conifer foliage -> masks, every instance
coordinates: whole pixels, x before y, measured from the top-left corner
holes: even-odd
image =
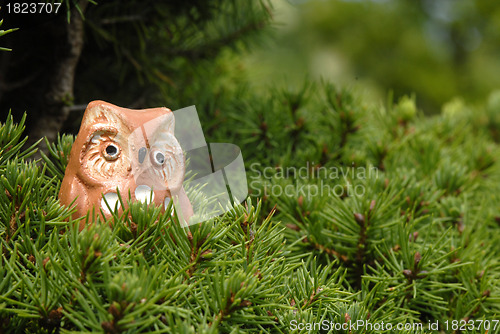
[[[440,116],[424,117],[415,107],[414,99],[408,97],[384,107],[369,105],[349,93],[327,84],[309,84],[299,91],[272,91],[268,96],[246,97],[262,103],[245,104],[247,118],[243,121],[237,112],[227,117],[227,129],[239,129],[231,139],[242,147],[248,168],[250,198],[223,216],[184,229],[170,207],[164,214],[158,207],[131,202],[128,210],[105,221],[96,221],[79,233],[77,221],[69,220],[69,209],[60,206],[56,198],[73,138],[65,135],[49,145],[49,153],[37,162],[28,161],[36,146],[23,150],[23,122],[15,124],[10,116],[0,127],[0,252],[0,327],[2,332],[57,333],[81,332],[126,333],[153,332],[175,333],[284,332],[308,332],[305,323],[364,321],[424,325],[439,320],[441,331],[452,332],[451,320],[497,320],[500,314],[499,229],[499,174],[497,132],[498,96],[493,94],[485,108],[474,112],[460,101],[450,102]],[[352,332],[374,333],[378,331],[361,329]],[[424,332],[416,327],[408,333]],[[285,117],[272,117],[273,112]],[[484,333],[484,328],[471,332]]]
[[[464,322],[468,333],[499,333],[500,312],[500,93],[493,93],[483,106],[470,106],[457,99],[445,105],[441,114],[429,117],[416,108],[415,97],[389,98],[385,106],[376,105],[330,83],[306,81],[299,89],[272,86],[261,94],[246,88],[244,76],[222,51],[227,44],[236,49],[249,42],[270,16],[266,6],[242,5],[243,1],[226,2],[224,20],[211,20],[217,8],[195,2],[208,16],[183,11],[169,27],[191,35],[193,39],[170,40],[176,47],[150,42],[172,32],[162,26],[131,25],[110,35],[101,28],[135,16],[114,16],[114,21],[94,20],[95,44],[111,41],[118,54],[126,49],[134,51],[109,71],[129,79],[131,72],[160,87],[163,103],[175,109],[191,104],[194,98],[208,142],[231,142],[241,147],[246,166],[250,197],[224,215],[193,226],[182,227],[172,206],[166,210],[144,203],[130,203],[124,213],[105,220],[89,221],[86,228],[79,232],[80,220],[70,220],[71,210],[60,205],[57,196],[75,137],[60,134],[54,142],[39,141],[30,146],[24,135],[26,116],[16,123],[10,114],[0,125],[0,333],[320,333],[377,333],[381,331],[367,326],[352,329],[351,324],[358,321],[409,325],[395,333],[459,333]],[[151,48],[151,53],[117,42],[132,31]],[[106,19],[115,7],[104,5],[91,8]],[[155,8],[162,21],[171,9],[168,3]],[[32,160],[41,144],[47,148],[38,160]],[[133,13],[142,2],[130,1],[128,9]],[[127,63],[143,64],[131,71]],[[124,87],[123,96],[137,87]],[[345,330],[331,324],[349,324]],[[197,63],[197,69],[188,68],[187,64]],[[438,322],[438,328],[430,328],[428,324]],[[194,19],[195,27],[184,18]],[[166,63],[161,55],[171,56]]]

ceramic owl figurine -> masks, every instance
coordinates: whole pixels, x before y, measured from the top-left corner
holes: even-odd
[[[160,205],[166,208],[172,199],[179,214],[187,222],[194,212],[183,187],[185,164],[182,148],[174,135],[175,120],[172,111],[166,108],[158,108],[139,110],[126,109],[101,101],[93,101],[86,107],[79,132],[71,150],[68,164],[59,194],[60,202],[68,207],[73,201],[76,209],[73,218],[85,216],[89,212],[98,214],[102,211],[105,217],[110,217],[112,209],[122,213],[117,193],[119,191],[124,203],[130,197],[134,200]],[[80,230],[85,226],[85,222],[81,221]]]

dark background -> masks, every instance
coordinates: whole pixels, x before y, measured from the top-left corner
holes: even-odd
[[[418,106],[429,114],[439,112],[444,103],[457,99],[482,104],[491,92],[500,87],[500,4],[494,1],[482,0],[433,0],[285,1],[260,2],[254,1],[100,1],[96,4],[83,0],[63,1],[58,14],[17,14],[8,12],[7,2],[1,3],[0,16],[5,20],[1,29],[20,28],[0,38],[0,46],[13,49],[0,52],[0,104],[1,120],[11,109],[16,121],[27,111],[27,131],[32,142],[45,135],[53,142],[59,132],[76,133],[86,103],[99,98],[124,107],[143,108],[164,105],[174,109],[195,104],[202,110],[202,121],[208,124],[217,112],[222,114],[241,90],[264,91],[283,85],[300,86],[307,80],[326,80],[353,90],[372,101],[384,101],[391,90],[397,97],[415,92]]]

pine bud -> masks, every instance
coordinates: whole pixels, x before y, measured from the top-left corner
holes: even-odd
[[[287,226],[286,227],[295,231],[300,231],[300,227],[295,224],[289,223],[285,225]]]
[[[213,253],[211,249],[207,250],[203,252],[202,251],[201,258],[204,259],[209,259],[213,257]]]
[[[418,252],[416,252],[414,256],[414,267],[417,268],[422,257],[420,253]]]
[[[364,225],[365,221],[365,216],[359,213],[354,213],[354,216],[357,223],[361,225]]]
[[[303,197],[302,195],[298,197],[297,201],[299,206],[302,207],[303,205]]]
[[[51,258],[47,257],[43,260],[42,264],[44,269],[45,269],[46,265],[50,260],[50,259]]]
[[[413,274],[411,270],[407,269],[403,270],[403,275],[408,279],[412,278]]]
[[[101,323],[101,327],[103,328],[105,333],[115,333],[116,331],[116,330],[113,323],[108,321],[106,321]]]
[[[462,219],[459,219],[457,223],[457,229],[460,234],[462,234],[465,228],[465,224],[464,224]]]
[[[61,311],[62,311],[62,307],[59,307],[59,308],[52,310],[49,312],[49,316],[48,316],[50,324],[51,323],[59,323],[63,315]]]
[[[117,302],[113,302],[113,304],[109,307],[108,312],[115,318],[120,318],[119,304]]]
[[[240,307],[247,307],[252,305],[252,302],[251,302],[247,300],[244,300],[240,303]]]

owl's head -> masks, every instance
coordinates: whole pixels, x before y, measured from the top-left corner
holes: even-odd
[[[103,198],[115,198],[117,187],[121,194],[130,194],[133,200],[153,199],[158,204],[164,204],[175,193],[180,191],[184,177],[184,156],[180,145],[174,135],[174,114],[167,108],[136,110],[121,108],[102,101],[94,101],[89,104],[85,112],[79,132],[72,149],[69,161],[59,198],[66,196],[63,192],[74,193],[71,189],[78,187],[79,191],[74,195],[86,198],[84,206],[102,206]],[[62,200],[67,205],[72,199]]]
[[[77,175],[88,184],[92,186],[108,182],[114,179],[129,177],[130,169],[130,163],[127,140],[131,134],[133,125],[129,123],[123,112],[119,108],[109,104],[96,101],[89,105],[84,115],[79,133],[73,147],[71,159],[77,160],[79,166]]]

